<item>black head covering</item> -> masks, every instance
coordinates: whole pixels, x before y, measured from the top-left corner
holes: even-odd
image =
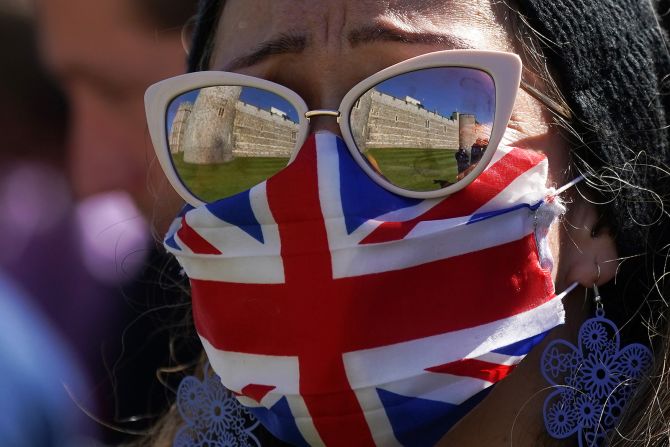
[[[614,227],[620,255],[627,256],[641,253],[651,238],[659,239],[662,221],[657,221],[662,210],[660,200],[666,198],[668,178],[659,168],[668,164],[670,153],[670,141],[668,129],[668,112],[670,77],[670,54],[650,0],[520,0],[520,9],[533,27],[546,37],[544,52],[576,119],[574,124],[585,144],[574,149],[578,156],[583,158],[582,169],[594,169],[611,188],[607,219]]]

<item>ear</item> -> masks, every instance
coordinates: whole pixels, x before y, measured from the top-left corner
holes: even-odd
[[[599,225],[599,216],[596,206],[580,196],[577,196],[572,204],[568,204],[568,211],[563,221],[563,229],[560,236],[560,264],[559,277],[566,285],[576,282],[586,288],[607,283],[613,279],[616,274],[618,266],[618,255],[614,240],[608,227]],[[598,224],[599,228],[597,232],[593,231]]]

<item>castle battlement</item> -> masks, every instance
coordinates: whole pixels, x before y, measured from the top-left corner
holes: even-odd
[[[399,98],[372,89],[362,96],[351,111],[352,132],[358,145],[364,149],[377,148],[410,148],[458,150],[459,147],[470,147],[475,140],[472,136],[476,133],[474,116],[453,112],[448,117],[425,108],[421,101],[411,97]]]
[[[245,113],[253,116],[262,122],[271,122],[277,125],[289,127],[296,131],[299,126],[298,123],[291,121],[286,113],[273,107],[272,106],[271,111],[259,108],[253,105],[238,101],[236,107],[239,112]],[[277,112],[283,113],[281,115]]]

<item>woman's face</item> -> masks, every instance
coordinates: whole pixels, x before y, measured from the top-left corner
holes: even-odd
[[[504,6],[492,6],[489,0],[456,1],[441,0],[227,0],[217,33],[210,69],[237,72],[262,78],[284,85],[299,94],[311,109],[337,109],[342,98],[355,84],[386,67],[415,56],[433,51],[468,48],[514,52],[510,31],[502,22]],[[529,446],[542,431],[541,410],[542,396],[535,394],[545,386],[539,374],[538,357],[540,345],[518,368],[514,375],[502,382],[481,405],[449,433],[451,445],[466,445],[475,430],[481,443],[509,443],[509,428],[516,423],[515,443]],[[593,238],[590,231],[597,219],[595,209],[578,198],[568,206],[567,225],[551,227],[550,240],[556,264],[554,272],[557,292],[576,281],[587,287],[597,281],[603,283],[613,276],[617,263],[601,264],[617,256],[610,237]],[[567,172],[569,151],[565,143],[547,123],[547,109],[520,89],[508,128],[515,131],[515,146],[543,152],[549,157],[551,186],[558,186],[570,179]],[[339,134],[339,127],[331,116],[311,120],[311,131],[325,129]],[[576,325],[583,319],[583,308],[572,311],[567,302],[567,319],[573,318]],[[529,416],[527,422],[516,420],[522,408]],[[599,280],[595,263],[602,265]],[[481,426],[481,417],[487,417],[486,427]],[[526,81],[536,81],[526,73]],[[560,330],[557,335],[571,338]],[[534,82],[541,89],[543,84]]]

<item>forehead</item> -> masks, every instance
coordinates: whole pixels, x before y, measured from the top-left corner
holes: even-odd
[[[382,26],[407,32],[441,34],[458,38],[445,40],[456,43],[445,46],[468,47],[509,51],[511,47],[507,33],[503,26],[500,12],[502,8],[491,4],[490,0],[457,1],[453,0],[227,0],[218,28],[214,56],[218,62],[230,60],[242,53],[252,51],[260,44],[282,34],[307,35],[309,45],[318,50],[346,45],[348,36],[353,32],[364,27]]]

